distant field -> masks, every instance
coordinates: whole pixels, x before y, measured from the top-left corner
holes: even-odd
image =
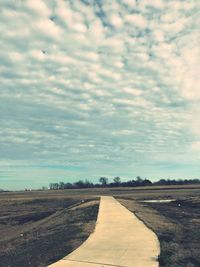
[[[0,267],[28,267],[43,267],[61,258],[79,246],[89,235],[94,230],[95,222],[97,217],[99,200],[99,195],[114,195],[125,206],[132,211],[150,227],[157,233],[161,244],[160,267],[200,267],[200,211],[199,207],[200,201],[200,185],[191,185],[189,186],[169,186],[165,187],[161,186],[129,188],[83,189],[78,190],[36,191],[16,192],[0,193]],[[169,203],[148,203],[140,202],[148,199],[176,199],[176,201]]]

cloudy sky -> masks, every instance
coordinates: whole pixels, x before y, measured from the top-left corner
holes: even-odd
[[[138,175],[155,180],[161,178],[193,178],[200,177],[200,74],[200,0],[194,0],[8,0],[0,0],[0,153],[0,188],[9,189],[37,188],[55,181],[72,181],[88,178],[96,182],[99,176],[113,177],[118,175],[123,179],[134,178]]]

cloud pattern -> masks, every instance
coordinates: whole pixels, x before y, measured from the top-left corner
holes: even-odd
[[[70,180],[81,178],[94,178],[100,175],[119,176],[131,178],[139,174],[146,177],[197,177],[199,173],[198,162],[200,158],[200,125],[198,117],[200,94],[200,46],[199,16],[200,2],[195,0],[156,0],[152,1],[146,0],[79,0],[75,1],[55,0],[47,1],[43,0],[10,1],[2,0],[0,22],[1,33],[0,54],[0,148],[0,187],[13,188],[36,187],[57,179]]]

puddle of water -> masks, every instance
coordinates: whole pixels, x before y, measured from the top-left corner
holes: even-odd
[[[154,199],[150,200],[144,200],[140,202],[151,203],[167,203],[172,202],[177,200],[175,199]]]

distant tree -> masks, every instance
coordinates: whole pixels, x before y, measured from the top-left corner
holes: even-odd
[[[84,182],[85,187],[88,188],[94,187],[94,184],[88,180],[86,179]]]
[[[64,182],[60,182],[59,185],[59,189],[64,189],[65,187],[65,183]]]
[[[53,183],[50,183],[49,185],[49,189],[52,190],[53,188]]]
[[[142,186],[151,186],[152,184],[152,182],[148,179],[144,179],[142,182]]]
[[[54,183],[54,189],[57,190],[59,189],[59,183]]]
[[[103,185],[101,186],[106,186],[108,183],[108,178],[104,177],[100,177],[99,180],[99,182]]]
[[[51,190],[55,190],[59,189],[59,184],[57,183],[51,183],[50,182],[49,187]]]
[[[114,177],[113,180],[114,184],[118,185],[122,182],[121,181],[120,177]]]
[[[139,176],[138,177],[137,175],[136,180],[138,183],[142,183],[143,179]]]
[[[72,189],[73,188],[73,184],[71,183],[65,183],[64,188],[65,189]]]
[[[173,185],[196,184],[200,184],[200,179],[183,179],[185,180],[179,179],[161,179],[157,181],[153,182],[147,179],[143,179],[139,176],[137,176],[135,180],[130,180],[121,182],[120,177],[117,177],[113,178],[113,182],[109,183],[108,182],[108,178],[104,177],[99,178],[99,183],[95,184],[86,179],[85,181],[80,180],[76,182],[72,183],[66,183],[62,182],[56,183],[50,183],[48,188],[52,190],[65,189],[84,188],[88,188],[105,186],[112,187],[116,186],[129,187],[144,186],[159,185],[168,186]],[[47,189],[45,188],[47,187],[42,187],[43,190]]]
[[[74,185],[76,188],[84,188],[84,182],[82,180],[78,180],[80,181],[75,182]]]
[[[160,179],[158,182],[159,185],[166,185],[167,183],[168,182],[164,179]]]

